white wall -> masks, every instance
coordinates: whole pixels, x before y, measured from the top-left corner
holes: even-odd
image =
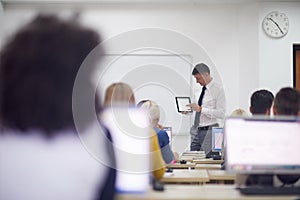
[[[227,99],[227,112],[228,116],[234,109],[240,107],[248,111],[250,94],[254,91],[261,88],[266,88],[271,90],[275,94],[282,86],[292,86],[292,43],[300,42],[300,2],[270,3],[249,3],[215,4],[198,4],[194,3],[176,4],[153,4],[149,3],[141,4],[130,4],[102,5],[84,6],[81,19],[86,24],[98,30],[104,39],[109,39],[122,33],[141,28],[152,27],[171,30],[175,31],[189,38],[197,43],[206,53],[208,57],[201,58],[202,52],[198,54],[197,48],[192,48],[187,50],[185,44],[179,43],[177,45],[186,51],[181,53],[192,55],[194,64],[201,61],[208,62],[216,71],[215,75],[217,79],[221,79],[224,85]],[[4,36],[11,32],[18,26],[27,22],[34,12],[30,6],[13,6],[4,8],[5,15],[0,18],[0,46],[3,42]],[[272,39],[265,35],[261,27],[261,23],[265,15],[274,10],[282,11],[286,13],[290,20],[290,29],[288,34],[284,38],[278,39]],[[179,139],[174,146],[178,152],[184,147],[188,146],[188,138],[183,138]],[[153,38],[149,34],[144,40]]]
[[[259,87],[269,87],[275,94],[283,86],[293,86],[293,53],[292,51],[293,43],[300,43],[300,2],[297,3],[265,3],[261,4],[260,9],[259,17],[260,21],[271,11],[275,10],[276,11],[284,12],[289,19],[289,30],[288,34],[284,37],[279,39],[275,39],[269,38],[262,30],[260,23],[258,28],[259,38]]]

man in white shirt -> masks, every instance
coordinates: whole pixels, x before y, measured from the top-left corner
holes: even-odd
[[[191,110],[196,112],[195,121],[193,126],[191,129],[191,138],[190,151],[197,151],[204,150],[207,154],[211,149],[211,131],[213,126],[219,126],[220,122],[224,121],[225,113],[225,104],[226,106],[225,98],[225,94],[222,85],[214,81],[213,77],[211,77],[209,68],[205,63],[200,63],[195,66],[193,70],[192,74],[196,80],[202,87],[202,91],[198,101],[198,103],[193,103],[186,105],[191,108]]]

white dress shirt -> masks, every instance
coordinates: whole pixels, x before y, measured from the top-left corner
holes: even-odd
[[[223,125],[225,116],[226,106],[225,94],[222,85],[216,82],[212,79],[206,86],[206,90],[203,98],[202,105],[202,110],[200,116],[199,125],[200,127],[207,126],[215,124]]]

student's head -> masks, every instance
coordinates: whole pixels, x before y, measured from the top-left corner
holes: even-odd
[[[274,97],[274,96],[270,91],[263,89],[262,90],[258,90],[254,92],[251,96],[250,101],[250,112],[255,115],[259,114],[262,115],[270,115],[271,113],[271,108],[273,103]]]
[[[201,64],[197,64],[194,68],[192,72],[192,74],[196,80],[196,82],[200,84],[202,86],[206,86],[211,80],[210,71],[209,67],[205,64],[203,63],[199,63]]]
[[[73,20],[63,20],[55,16],[49,15],[39,15],[31,22],[22,28],[14,35],[13,35],[3,47],[0,59],[0,116],[1,122],[7,128],[11,129],[22,130],[25,134],[26,130],[33,129],[41,130],[49,136],[57,130],[75,127],[74,126],[72,111],[72,94],[74,82],[78,71],[82,63],[88,54],[99,44],[100,40],[99,35],[94,31],[84,27]],[[87,80],[86,87],[92,86],[92,82]],[[82,95],[85,95],[85,91],[82,91]]]
[[[158,104],[156,102],[149,100],[146,101],[139,107],[148,111],[148,113],[150,121],[152,127],[156,127],[157,126],[160,119],[160,110]]]
[[[232,117],[248,117],[249,115],[246,111],[240,108],[235,110],[229,115]]]
[[[281,115],[300,116],[300,93],[297,89],[289,87],[287,87],[280,89],[280,90],[276,95],[275,97],[273,109],[274,115]]]
[[[139,102],[138,103],[136,106],[138,108],[139,108],[146,102],[150,100],[145,100],[147,99],[143,100],[142,100]]]
[[[122,82],[117,82],[119,83],[114,83],[112,84],[106,89],[104,102],[104,106],[135,106],[135,99],[133,91],[131,87],[127,84]]]

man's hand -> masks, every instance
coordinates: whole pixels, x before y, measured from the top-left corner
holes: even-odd
[[[201,112],[202,108],[201,106],[200,106],[196,103],[192,103],[190,104],[185,105],[191,108],[189,109],[193,110],[191,111]]]

